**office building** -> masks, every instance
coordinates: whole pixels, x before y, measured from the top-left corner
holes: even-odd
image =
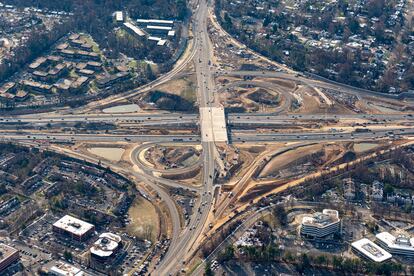
[[[6,269],[9,266],[20,258],[19,253],[19,251],[12,247],[8,245],[4,244],[0,244],[0,273]]]
[[[121,247],[122,240],[120,236],[112,233],[102,233],[99,237],[99,238],[93,245],[90,249],[91,256],[95,259],[99,260],[100,261],[105,261],[114,256],[116,253]]]
[[[314,213],[312,216],[307,216],[303,217],[300,230],[301,234],[308,237],[317,238],[321,238],[340,231],[341,223],[339,216],[338,211],[329,209],[325,209],[321,212]]]
[[[363,258],[374,262],[379,263],[390,260],[393,256],[388,252],[377,245],[371,241],[365,238],[362,239],[354,242],[353,242],[351,246],[354,253],[359,256]]]
[[[66,215],[53,224],[53,232],[67,236],[68,236],[74,240],[81,241],[86,240],[89,236],[95,229],[94,225],[68,215]]]
[[[392,254],[397,255],[401,255],[410,257],[414,257],[414,238],[410,238],[403,235],[394,236],[388,232],[383,232],[376,235],[376,242],[383,248]]]

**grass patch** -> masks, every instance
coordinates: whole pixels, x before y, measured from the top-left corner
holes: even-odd
[[[195,87],[194,86],[192,81],[186,80],[187,86],[185,87],[184,88],[181,93],[181,96],[188,101],[192,102],[194,103],[197,99]]]
[[[159,221],[158,215],[156,210],[152,203],[146,200],[139,196],[133,203],[129,210],[128,214],[131,221],[127,228],[127,232],[131,235],[135,236],[142,239],[148,239],[154,242],[157,240],[157,237],[160,230]]]
[[[192,275],[195,270],[196,269],[197,269],[199,265],[202,265],[203,266],[203,264],[201,259],[198,259],[195,263],[190,269],[187,273],[186,271],[186,275]],[[203,267],[203,271],[204,271],[204,267]]]

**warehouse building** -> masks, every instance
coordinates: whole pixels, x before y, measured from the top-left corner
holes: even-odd
[[[307,237],[316,238],[321,238],[340,231],[341,225],[341,221],[339,217],[338,211],[329,209],[325,209],[321,212],[314,213],[312,216],[307,216],[303,217],[300,230],[301,234]]]
[[[67,236],[74,240],[81,241],[85,240],[92,234],[95,229],[94,225],[89,223],[73,217],[69,215],[66,215],[53,224],[53,231],[56,233]]]

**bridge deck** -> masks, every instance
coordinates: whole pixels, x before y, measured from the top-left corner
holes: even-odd
[[[207,142],[228,142],[227,128],[224,110],[224,108],[220,107],[200,107],[201,125],[202,141]]]

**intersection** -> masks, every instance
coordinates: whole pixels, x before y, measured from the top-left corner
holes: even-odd
[[[197,143],[202,145],[201,165],[202,169],[202,178],[200,188],[188,188],[177,181],[164,179],[155,175],[150,171],[129,171],[125,168],[108,163],[112,169],[132,174],[155,190],[168,207],[172,222],[172,233],[170,246],[166,254],[152,272],[156,275],[176,275],[194,255],[209,229],[209,223],[214,223],[214,215],[212,210],[217,206],[214,194],[221,188],[216,182],[216,177],[219,172],[219,155],[217,147],[222,144],[242,143],[301,142],[299,143],[316,142],[382,140],[404,139],[409,140],[414,139],[414,130],[412,113],[386,114],[354,114],[350,115],[326,114],[285,114],[286,110],[267,114],[227,113],[216,98],[221,88],[215,82],[215,77],[221,75],[243,77],[267,77],[294,81],[308,86],[331,89],[360,97],[384,97],[384,95],[344,85],[303,76],[291,71],[285,72],[248,71],[218,72],[212,68],[214,52],[209,35],[208,24],[211,13],[208,1],[200,0],[193,11],[192,25],[194,37],[190,52],[173,70],[146,86],[87,105],[69,112],[65,110],[49,114],[30,114],[18,116],[1,116],[0,126],[11,126],[0,131],[0,138],[4,141],[19,142],[37,145],[46,143],[49,149],[84,158],[96,163],[100,161],[95,158],[81,155],[66,149],[59,149],[58,143],[95,142],[154,143],[188,144]],[[197,79],[197,96],[199,107],[199,114],[161,113],[137,114],[104,114],[95,112],[98,107],[130,98],[168,81],[183,71],[192,61]],[[156,134],[104,133],[61,133],[54,130],[56,124],[80,122],[110,123],[115,124],[128,122],[142,127],[167,129],[184,125],[195,132],[191,134]],[[369,122],[365,127],[368,131],[357,132],[355,128],[338,131],[324,130],[296,130],[289,132],[257,132],[258,127],[276,127],[281,124],[294,126],[301,122],[317,121],[322,122],[339,120],[363,120]],[[186,188],[198,193],[199,199],[194,207],[195,211],[186,227],[181,227],[177,207],[163,187],[175,187]],[[48,131],[12,129],[16,126],[51,124]],[[137,157],[141,148],[137,146],[131,153],[131,162],[139,167]],[[225,200],[218,208],[217,216],[223,213],[231,200]],[[408,105],[412,105],[411,99],[404,99]]]

